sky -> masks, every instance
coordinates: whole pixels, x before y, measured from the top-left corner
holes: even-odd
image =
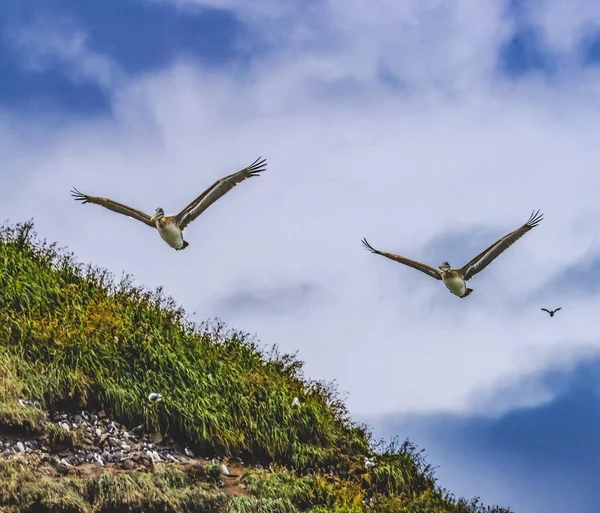
[[[73,251],[81,261],[135,276],[136,282],[152,288],[163,286],[197,321],[217,317],[233,327],[256,335],[262,344],[298,354],[310,378],[336,381],[355,420],[368,423],[376,435],[407,437],[426,449],[443,485],[459,496],[474,496],[520,513],[600,511],[594,488],[600,476],[599,450],[600,326],[596,321],[600,294],[600,233],[597,226],[600,155],[600,6],[581,0],[459,2],[455,0],[364,1],[214,0],[3,0],[0,19],[0,219],[17,222],[33,218],[39,235]],[[185,230],[189,248],[177,253],[143,224],[92,205],[80,206],[68,193],[73,186],[88,194],[111,197],[152,214],[157,206],[174,214],[217,179],[245,167],[260,156],[267,157],[267,171],[230,191]],[[446,260],[458,268],[494,241],[523,224],[538,207],[545,219],[468,284],[475,292],[462,300],[422,273],[367,252],[359,242],[364,236],[377,249],[402,254],[436,267]],[[563,308],[552,319],[539,308]]]

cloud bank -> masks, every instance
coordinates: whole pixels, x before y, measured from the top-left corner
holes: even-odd
[[[0,152],[5,185],[0,191],[1,217],[16,221],[34,217],[38,232],[71,248],[83,261],[134,274],[139,284],[162,286],[199,319],[222,316],[230,325],[258,334],[262,343],[298,353],[311,377],[338,381],[356,415],[497,411],[545,402],[552,392],[541,388],[500,400],[498,392],[547,367],[574,363],[600,350],[599,328],[594,319],[599,292],[586,286],[595,269],[565,281],[567,271],[599,257],[600,241],[597,230],[600,151],[596,141],[599,110],[596,67],[573,57],[570,71],[551,80],[536,68],[517,80],[502,67],[502,51],[520,29],[525,12],[515,17],[503,1],[469,6],[459,2],[358,3],[310,2],[295,7],[283,2],[191,1],[176,3],[178,9],[194,11],[208,6],[231,12],[248,30],[237,46],[257,49],[248,62],[214,68],[182,56],[162,70],[140,74],[119,66],[114,57],[88,48],[84,26],[35,33],[30,26],[16,27],[7,37],[26,65],[65,66],[72,77],[84,77],[107,89],[110,113],[84,118],[42,111],[24,115],[6,104],[0,112]],[[268,170],[258,179],[245,182],[215,204],[185,231],[191,247],[177,254],[149,228],[100,208],[74,202],[67,191],[74,185],[86,193],[113,198],[150,212],[159,206],[175,213],[215,180],[252,162],[259,154],[268,158]],[[470,283],[475,293],[461,301],[439,283],[413,270],[365,252],[359,241],[364,236],[376,247],[437,265],[446,259],[458,267],[496,239],[521,225],[535,207],[543,210],[546,219]],[[581,46],[565,44],[593,15],[575,20],[526,12],[550,52],[576,53]],[[553,320],[538,309],[542,307],[564,307]],[[41,55],[39,37],[53,41]]]

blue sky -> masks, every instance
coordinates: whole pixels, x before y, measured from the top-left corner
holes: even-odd
[[[149,73],[169,65],[176,59],[187,56],[206,66],[223,66],[232,61],[243,62],[250,58],[252,47],[245,47],[246,28],[233,13],[222,9],[207,8],[184,10],[165,2],[149,2],[142,0],[96,2],[92,0],[77,2],[54,0],[46,2],[21,2],[17,0],[8,0],[0,18],[0,29],[4,35],[0,49],[0,72],[4,79],[0,83],[0,99],[5,105],[23,107],[35,105],[89,115],[101,115],[110,111],[110,100],[108,92],[94,80],[81,77],[73,78],[68,61],[36,47],[42,55],[40,68],[32,69],[27,63],[27,53],[33,48],[20,41],[18,35],[21,31],[52,30],[81,31],[85,36],[88,51],[108,56],[118,68],[128,75]]]
[[[5,184],[0,193],[1,217],[14,222],[34,217],[39,234],[71,249],[84,261],[135,275],[140,284],[163,287],[200,319],[220,316],[231,325],[257,334],[263,343],[298,353],[311,377],[337,381],[357,419],[370,422],[378,435],[407,437],[426,448],[444,487],[525,513],[600,510],[594,488],[600,476],[599,415],[600,326],[595,323],[600,294],[595,270],[600,259],[600,238],[597,231],[600,152],[596,139],[600,123],[600,9],[581,0],[532,2],[494,0],[483,4],[410,0],[403,4],[315,0],[296,4],[282,0],[116,0],[42,1],[5,0],[0,17],[0,160]],[[151,212],[158,206],[174,212],[218,178],[252,162],[259,154],[268,157],[268,172],[222,199],[185,232],[191,247],[176,255],[152,233],[112,213],[74,203],[67,192],[73,184],[86,193],[109,196]],[[363,251],[359,240],[365,236],[373,246],[437,265],[446,259],[457,267],[502,235],[524,223],[533,208],[545,211],[545,221],[469,283],[475,293],[462,301],[422,274]],[[539,309],[564,307],[552,320]],[[156,262],[178,262],[157,269]],[[58,224],[50,213],[65,216]]]
[[[541,385],[553,390],[553,397],[544,403],[533,407],[518,408],[497,416],[482,416],[475,414],[465,416],[445,415],[405,419],[386,418],[376,420],[376,435],[386,438],[399,433],[428,450],[429,460],[438,466],[437,472],[443,483],[455,493],[468,493],[474,488],[478,488],[478,493],[490,500],[511,506],[516,511],[594,511],[598,503],[596,484],[600,475],[600,446],[594,441],[600,425],[600,358],[591,357],[571,369],[550,370],[529,380],[526,386]],[[525,384],[520,384],[507,393],[519,393]]]

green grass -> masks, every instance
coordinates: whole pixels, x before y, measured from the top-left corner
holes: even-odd
[[[131,511],[162,512],[220,512],[226,505],[227,497],[215,488],[202,483],[191,483],[181,471],[159,467],[155,473],[136,472],[116,474],[105,473],[98,478],[76,476],[58,478],[42,474],[40,466],[29,464],[23,457],[7,461],[0,461],[0,510],[5,511],[34,512],[80,512]]]
[[[380,451],[377,467],[368,472],[364,469],[363,458],[373,452],[373,444],[367,428],[353,424],[335,388],[330,384],[305,379],[296,355],[280,354],[275,347],[265,352],[248,334],[228,329],[217,320],[197,325],[188,320],[183,310],[160,290],[150,291],[135,285],[129,275],[117,280],[104,270],[79,264],[73,255],[37,238],[32,222],[0,226],[0,424],[44,430],[43,412],[19,405],[17,399],[38,399],[44,408],[96,408],[131,426],[143,423],[149,431],[157,429],[190,446],[196,454],[238,455],[245,461],[276,465],[277,473],[257,472],[245,477],[250,495],[231,499],[227,506],[214,504],[229,511],[360,511],[364,500],[371,498],[379,511],[417,512],[436,505],[435,511],[479,512],[480,505],[457,500],[438,487],[430,468],[411,444],[391,445]],[[152,511],[206,500],[206,489],[182,489],[182,476],[171,475],[167,488],[138,472],[117,477],[106,474],[86,494],[103,504],[127,504]],[[51,488],[69,486],[61,482],[39,490],[50,503],[56,492],[72,499],[72,508],[77,508],[76,491]],[[79,444],[78,433],[65,434],[54,428],[50,434],[52,440]],[[150,403],[146,396],[153,390],[164,395],[160,403]],[[297,395],[304,405],[299,410],[290,404]],[[335,476],[325,475],[330,465],[336,468]]]
[[[50,445],[53,450],[61,450],[62,447],[73,449],[82,446],[86,438],[86,434],[83,428],[79,427],[72,429],[67,429],[58,425],[49,422],[44,424],[43,429],[48,433]]]

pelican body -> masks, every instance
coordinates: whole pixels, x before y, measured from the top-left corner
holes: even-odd
[[[257,176],[266,169],[266,160],[259,157],[249,166],[237,172],[227,176],[217,181],[176,215],[166,216],[162,208],[158,207],[152,217],[142,211],[107,198],[86,195],[74,188],[71,192],[74,198],[83,204],[88,203],[97,204],[115,212],[122,214],[142,222],[148,226],[157,229],[161,238],[171,247],[177,250],[185,249],[189,244],[184,238],[184,228],[201,214],[211,205],[238,184],[248,178]]]
[[[467,281],[482,270],[526,233],[539,224],[544,216],[538,211],[532,213],[527,223],[514,231],[499,239],[462,267],[453,269],[448,262],[444,262],[436,269],[426,264],[409,259],[400,255],[383,252],[375,249],[363,238],[362,243],[370,252],[381,255],[418,270],[438,280],[442,280],[451,293],[461,298],[467,297],[474,290],[467,287]]]
[[[180,227],[177,222],[176,216],[165,217],[164,210],[158,207],[151,219],[158,231],[160,236],[168,245],[177,250],[181,250],[187,247],[190,244],[184,240],[184,231]]]
[[[448,262],[444,262],[439,268],[441,271],[441,278],[444,284],[451,292],[459,297],[463,298],[469,295],[473,289],[467,287],[465,279],[459,269],[452,269]]]

